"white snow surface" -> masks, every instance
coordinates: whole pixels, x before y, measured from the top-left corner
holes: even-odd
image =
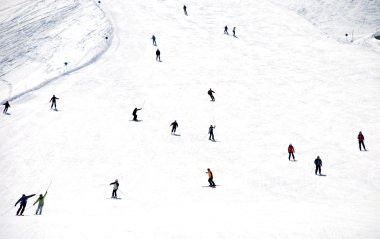
[[[184,16],[181,1],[148,0],[128,1],[102,1],[97,9],[92,1],[59,1],[37,1],[44,6],[33,8],[35,1],[19,1],[1,5],[1,49],[7,49],[7,55],[19,54],[1,63],[4,81],[36,86],[34,73],[62,77],[11,100],[10,115],[0,115],[0,238],[56,239],[63,238],[261,238],[316,238],[379,239],[380,197],[380,80],[379,53],[358,45],[341,43],[320,33],[308,20],[271,1],[255,0],[211,0],[186,2],[189,15]],[[42,216],[35,216],[34,197],[29,199],[25,217],[16,217],[14,204],[22,194],[43,193],[51,181]],[[20,49],[7,38],[8,34],[25,29],[25,25],[11,25],[12,17],[28,25],[31,19],[57,19],[55,24],[31,24],[43,39],[30,38],[14,33],[14,41],[26,45]],[[112,187],[108,184],[119,178],[121,200],[110,199]],[[72,38],[56,37],[61,31],[81,35],[86,43],[72,42]],[[319,155],[323,161],[322,177],[314,175],[314,159]],[[359,151],[356,137],[359,131],[363,132],[368,151]],[[155,61],[155,50],[150,39],[152,33],[156,35],[162,62]],[[216,188],[201,187],[207,185],[206,168],[213,170]],[[295,146],[297,162],[288,162],[287,147],[290,142]],[[225,25],[237,27],[237,38],[222,33]],[[210,124],[215,124],[216,142],[209,142],[207,132]],[[88,66],[75,71],[64,71],[61,64],[67,60],[74,69],[83,64]],[[58,112],[50,110],[49,100],[53,94],[60,98],[57,102]],[[171,136],[169,126],[176,119],[180,136]],[[52,69],[42,63],[38,66],[28,57],[29,53],[51,65]],[[137,114],[141,122],[130,121],[134,107],[143,107]],[[215,92],[216,101],[211,103],[206,91],[211,87]],[[96,61],[89,61],[110,45],[109,49]],[[10,93],[1,97],[3,101],[16,94]],[[74,49],[85,47],[83,51],[69,50],[71,42]],[[109,33],[113,36],[106,42],[103,36]],[[85,29],[93,34],[85,38]],[[11,71],[10,60],[16,63]],[[92,55],[83,60],[85,54]]]

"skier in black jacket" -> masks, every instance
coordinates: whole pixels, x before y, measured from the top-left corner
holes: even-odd
[[[213,95],[213,93],[215,93],[211,88],[208,90],[208,94],[211,98],[211,101],[215,101],[215,99]]]
[[[209,130],[209,140],[215,141],[213,131],[216,127],[217,126],[210,125]]]
[[[27,202],[27,200],[31,197],[35,196],[35,194],[30,194],[32,195],[26,196],[24,193],[21,198],[15,203],[15,208],[19,202],[20,204],[20,206],[18,210],[17,211],[16,215],[19,216],[23,216],[23,213],[25,209]]]
[[[224,34],[230,35],[228,33],[228,29],[227,24],[224,29]]]
[[[316,176],[317,174],[318,171],[320,176],[321,174],[322,160],[321,160],[319,156],[318,155],[314,162],[316,166],[315,173]]]
[[[178,128],[178,122],[177,124],[176,119],[173,123],[172,122],[170,126],[172,126],[171,134],[175,134],[176,130],[177,126]]]
[[[53,106],[55,107],[55,110],[57,110],[56,105],[56,100],[60,98],[57,98],[54,94],[49,102],[52,102],[51,107],[52,110]]]
[[[160,56],[160,51],[158,48],[156,51],[156,61],[161,61]]]
[[[184,14],[187,15],[188,15],[187,10],[187,9],[186,5],[183,6]]]
[[[3,104],[5,107],[3,111],[3,114],[7,114],[7,111],[10,106],[9,102],[7,101]]]
[[[112,198],[117,198],[117,191],[119,186],[118,179],[117,179],[112,183],[110,183],[110,185],[114,185],[112,193]]]
[[[137,121],[137,111],[141,110],[143,108],[137,109],[139,108],[135,108],[133,111],[132,116],[133,114],[133,121]]]

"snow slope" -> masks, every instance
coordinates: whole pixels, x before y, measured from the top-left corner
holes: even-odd
[[[359,46],[344,44],[326,38],[307,20],[269,1],[244,0],[194,1],[187,2],[189,17],[183,14],[181,2],[144,0],[134,1],[102,1],[101,7],[112,23],[114,37],[110,49],[95,63],[78,71],[63,75],[60,79],[11,101],[10,115],[0,117],[0,238],[249,238],[378,238],[380,231],[378,224],[380,213],[380,163],[378,159],[380,138],[380,70],[377,54]],[[26,217],[15,217],[14,203],[22,194],[43,193],[53,178],[42,216],[33,216],[35,206],[26,211]],[[112,187],[107,185],[117,178],[120,182],[120,200],[110,200]],[[363,131],[369,151],[361,153],[358,149],[356,137],[359,130]],[[313,162],[317,155],[322,156],[324,177],[315,176]],[[207,175],[203,172],[209,167],[213,172],[217,188],[207,188]],[[297,162],[288,162],[286,150],[290,142],[295,146]],[[150,40],[152,34],[156,35],[162,62],[155,62],[155,49]],[[59,97],[57,112],[50,110],[48,101],[53,93]],[[223,34],[223,26],[237,26],[237,38]],[[179,124],[179,137],[170,135],[169,124],[176,119]],[[210,124],[216,124],[215,134],[217,142],[208,141],[207,131]],[[141,122],[130,121],[133,107],[144,107],[138,114]],[[216,102],[210,102],[206,92],[210,87],[215,91]],[[31,206],[35,198],[31,198],[27,207]]]

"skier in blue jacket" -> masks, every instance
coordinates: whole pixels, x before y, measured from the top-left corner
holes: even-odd
[[[16,207],[19,202],[20,204],[20,206],[18,210],[17,211],[16,215],[19,216],[23,216],[23,213],[25,209],[27,202],[27,200],[31,197],[35,196],[35,194],[30,194],[32,195],[26,196],[24,193],[21,198],[16,202],[15,207]]]

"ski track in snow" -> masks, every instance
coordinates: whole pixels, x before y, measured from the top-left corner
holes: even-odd
[[[148,0],[130,1],[112,1],[102,1],[102,9],[110,19],[112,28],[112,44],[99,60],[78,71],[58,76],[59,80],[24,95],[11,102],[10,115],[0,116],[0,194],[0,238],[170,238],[320,238],[376,239],[380,233],[378,225],[380,192],[379,178],[380,110],[380,69],[377,62],[378,54],[356,45],[342,44],[319,33],[313,24],[273,2],[248,0],[192,1],[187,4],[189,16],[184,16],[181,2]],[[16,217],[14,203],[22,193],[43,193],[52,178],[53,182],[47,196],[43,216],[32,216],[36,208],[32,204],[36,198],[29,199],[25,217]],[[206,168],[212,168],[215,183],[223,186],[208,190],[200,186],[207,184]],[[119,200],[107,200],[113,188],[108,184],[117,178],[120,183]],[[356,137],[359,130],[363,131],[369,151],[359,152]],[[313,161],[318,154],[323,160],[322,172],[326,177],[315,176]],[[150,40],[151,34],[156,34],[158,47],[162,53],[162,62],[155,62],[155,49]],[[286,149],[290,142],[295,146],[297,162],[288,162]],[[57,102],[58,112],[50,111],[48,102],[53,92],[60,98]],[[223,34],[223,26],[237,26],[237,39]],[[215,136],[217,143],[209,142],[207,132],[209,124],[216,125]],[[179,137],[170,136],[170,123],[177,119]],[[85,34],[88,45],[97,45],[100,41],[89,32]],[[139,122],[131,122],[131,113],[134,107],[143,107],[138,113]],[[215,92],[216,102],[210,102],[206,92],[211,87]],[[31,2],[27,1],[17,4],[17,10]],[[16,68],[5,76],[22,71]],[[41,49],[35,48],[36,54],[44,55]],[[63,32],[70,30],[68,26],[58,29]],[[69,5],[75,9],[76,0]],[[63,57],[56,66],[60,69]],[[83,56],[82,52],[72,57]]]

